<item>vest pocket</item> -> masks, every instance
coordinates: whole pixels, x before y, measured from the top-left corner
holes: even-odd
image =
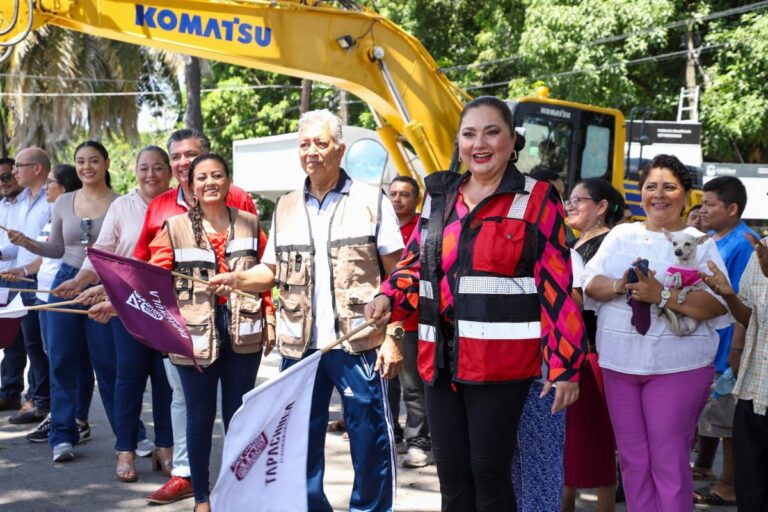
[[[302,312],[302,309],[299,303],[287,300],[281,298],[279,303],[278,318],[276,329],[277,338],[279,343],[286,343],[290,345],[294,345],[302,342],[304,330],[304,324],[306,320]]]
[[[193,351],[197,359],[212,359],[213,347],[214,343],[217,343],[217,335],[212,322],[207,322],[203,323],[186,323],[192,338]]]
[[[264,321],[261,309],[262,299],[256,300],[248,298],[241,298],[241,300],[232,302],[237,308],[237,312],[233,315],[232,330],[232,338],[234,346],[262,345],[263,337]]]
[[[309,282],[309,259],[300,253],[281,253],[277,263],[277,272],[276,279],[279,284],[290,285],[307,285]]]
[[[369,301],[357,296],[351,296],[348,298],[346,311],[344,315],[339,314],[339,325],[341,334],[343,335],[350,332],[361,325],[366,322],[364,311],[365,306]],[[372,327],[367,327],[347,340],[347,342],[354,342],[371,338],[374,342],[377,334],[383,334],[383,330]],[[362,348],[362,350],[366,350],[380,344],[380,343]]]
[[[514,219],[503,218],[501,219],[490,219],[484,220],[476,237],[473,249],[473,270],[509,276],[515,275],[522,251],[525,234],[526,222]]]

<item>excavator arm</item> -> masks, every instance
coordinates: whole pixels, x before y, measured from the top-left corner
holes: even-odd
[[[220,0],[52,0],[0,0],[0,45],[10,48],[31,30],[47,24],[106,38],[327,83],[350,92],[367,103],[375,113],[381,125],[379,132],[401,174],[411,174],[402,155],[398,135],[409,142],[427,173],[449,168],[462,104],[460,97],[464,93],[447,80],[421,43],[383,16],[368,10],[341,10],[319,2],[310,7],[306,1]]]

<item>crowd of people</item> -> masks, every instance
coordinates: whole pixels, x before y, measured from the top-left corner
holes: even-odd
[[[262,229],[252,198],[233,184],[229,165],[198,131],[182,129],[170,135],[166,149],[148,145],[136,155],[136,189],[121,197],[110,188],[109,150],[97,141],[85,141],[74,150],[74,165],[53,165],[45,151],[32,146],[0,162],[0,286],[18,289],[30,309],[14,342],[3,350],[0,410],[12,411],[11,424],[37,424],[26,439],[50,445],[55,464],[76,459],[76,446],[90,438],[89,412],[95,381],[115,440],[115,477],[122,482],[137,482],[136,456],[150,456],[169,481],[145,499],[158,505],[192,497],[197,511],[210,511],[209,466],[218,399],[225,431],[244,394],[254,387],[262,358],[277,348],[283,370],[372,319],[373,323],[322,356],[311,392],[307,469],[308,510],[333,510],[324,490],[326,431],[347,430],[354,473],[349,510],[386,511],[395,508],[396,453],[404,453],[403,466],[413,469],[435,463],[444,511],[574,511],[578,488],[597,488],[598,511],[613,511],[619,482],[630,511],[689,512],[695,503],[737,504],[743,512],[768,511],[768,329],[764,315],[768,298],[768,248],[741,220],[748,195],[737,177],[716,178],[705,183],[701,206],[691,210],[692,175],[674,155],[657,155],[639,175],[644,221],[626,222],[626,203],[608,181],[595,178],[570,183],[544,168],[528,176],[514,166],[525,144],[504,101],[486,95],[464,105],[455,142],[465,173],[439,172],[423,180],[397,176],[384,192],[349,176],[341,166],[345,148],[340,118],[325,109],[304,113],[299,122],[297,155],[307,177],[303,187],[278,199],[268,232]],[[86,252],[90,246],[176,271],[173,282],[180,313],[192,333],[194,358],[156,352],[133,338],[113,309]],[[153,441],[140,418],[147,380],[152,388]],[[341,398],[344,421],[329,423],[329,404],[334,388]],[[714,455],[722,438],[723,472],[712,473]],[[694,490],[694,479],[712,479],[714,484]],[[399,425],[401,395],[405,408],[405,426]]]

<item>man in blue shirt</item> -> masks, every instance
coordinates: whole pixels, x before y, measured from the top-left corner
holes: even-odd
[[[747,201],[746,189],[737,177],[723,176],[708,181],[703,188],[702,206],[700,210],[701,223],[715,241],[725,264],[732,286],[737,293],[741,276],[753,252],[753,247],[745,235],[750,234],[759,239],[758,235],[741,220]],[[713,476],[711,469],[719,439],[723,437],[723,471],[718,482],[711,487],[697,490],[694,497],[697,502],[712,504],[735,503],[735,494],[732,455],[732,429],[736,400],[731,394],[715,399],[709,399],[699,420],[699,453],[693,469],[694,476]],[[733,325],[719,331],[720,341],[715,361],[716,376],[721,375],[728,367],[728,360],[734,329]],[[737,332],[743,338],[743,329]]]

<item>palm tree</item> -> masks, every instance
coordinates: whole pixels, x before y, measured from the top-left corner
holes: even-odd
[[[163,94],[150,96],[126,95],[93,95],[107,93],[172,91],[176,89],[174,72],[162,55],[147,48],[95,37],[46,25],[30,35],[16,47],[13,57],[6,65],[3,89],[12,95],[4,97],[8,113],[6,129],[10,135],[10,146],[16,149],[34,145],[44,148],[55,157],[71,142],[73,134],[86,130],[89,138],[99,139],[105,136],[122,136],[132,142],[138,142],[137,120],[140,107],[144,104],[160,109],[169,99]],[[61,96],[62,93],[76,93],[80,96]]]

